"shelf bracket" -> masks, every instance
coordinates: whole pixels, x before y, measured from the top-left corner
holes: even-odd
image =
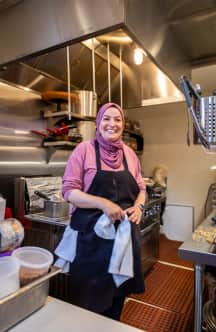
[[[56,147],[50,146],[48,147],[46,147],[46,163],[48,164],[52,156],[56,149],[54,148]]]

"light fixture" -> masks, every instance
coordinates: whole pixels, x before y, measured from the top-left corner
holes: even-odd
[[[134,62],[137,66],[138,65],[142,64],[144,55],[145,55],[144,51],[140,48],[135,48],[134,53]]]
[[[28,87],[24,87],[22,88],[26,91],[30,91],[32,90]]]
[[[24,134],[29,134],[30,132],[31,131],[23,130],[14,130],[14,134],[22,135],[22,134],[26,135]]]

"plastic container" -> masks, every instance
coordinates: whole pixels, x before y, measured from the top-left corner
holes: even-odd
[[[0,193],[0,221],[4,220],[5,219],[5,215],[6,201],[1,195]]]
[[[35,247],[27,246],[25,247],[21,247],[17,249],[13,250],[12,257],[16,257],[19,260],[20,264],[20,280],[21,286],[25,285],[42,276],[46,274],[48,271],[50,267],[53,262],[53,255],[47,250],[39,247]]]
[[[10,218],[8,219],[3,220],[5,221],[0,221],[0,239],[1,237],[0,246],[0,252],[10,251],[18,247],[22,242],[24,238],[24,228],[20,222],[14,218]]]
[[[2,298],[18,290],[20,286],[19,275],[20,266],[19,261],[14,257],[10,256],[8,257],[1,257],[0,260],[0,298]]]

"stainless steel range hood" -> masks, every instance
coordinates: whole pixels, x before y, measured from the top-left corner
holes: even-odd
[[[150,100],[167,98],[171,100],[180,95],[177,89],[179,77],[183,73],[190,77],[190,65],[189,60],[169,25],[171,14],[167,15],[167,7],[169,0],[164,1],[154,0],[94,0],[90,1],[86,0],[21,0],[7,5],[0,13],[0,78],[39,91],[52,90],[66,90],[66,55],[65,46],[70,45],[71,80],[72,88],[91,90],[92,85],[91,51],[83,41],[93,37],[97,38],[98,45],[96,49],[96,89],[100,103],[106,102],[108,97],[106,48],[109,41],[112,56],[111,69],[112,100],[119,103],[119,83],[120,78],[119,71],[119,49],[121,45],[123,51],[122,55],[123,63],[123,104],[125,108],[142,106]],[[137,46],[141,47],[147,55],[142,65],[138,66],[134,65],[132,58],[133,49]],[[172,25],[179,25],[176,20]],[[131,41],[125,42],[127,36]],[[8,0],[2,0],[5,4]]]

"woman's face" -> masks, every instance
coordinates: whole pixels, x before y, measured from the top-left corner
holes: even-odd
[[[113,142],[117,140],[121,137],[123,130],[123,120],[120,112],[117,108],[113,107],[111,107],[107,109],[103,115],[102,119],[99,126],[99,131],[103,138],[107,141]]]

